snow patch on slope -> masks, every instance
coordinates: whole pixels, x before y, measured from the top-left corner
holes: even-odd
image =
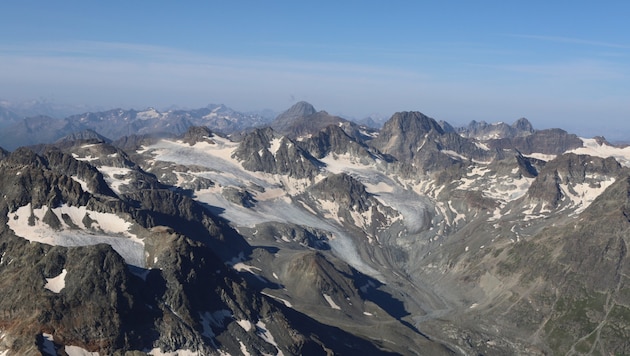
[[[64,205],[51,210],[56,215],[62,226],[58,231],[42,221],[49,208],[45,206],[34,210],[30,203],[8,214],[8,226],[19,236],[28,240],[48,244],[68,247],[77,246],[88,246],[103,243],[108,244],[125,259],[128,264],[144,268],[144,245],[142,240],[130,233],[131,223],[114,214],[104,213],[88,210],[85,206],[75,207]],[[86,216],[92,222],[89,226],[85,225]]]
[[[280,149],[282,140],[281,138],[275,138],[270,142],[270,146],[269,151],[275,156],[279,149]]]
[[[77,182],[81,185],[83,191],[92,193],[88,187],[88,185],[86,181],[81,179],[76,176],[71,176],[72,179]]]
[[[560,185],[563,195],[571,200],[573,206],[578,207],[571,215],[576,215],[582,212],[600,195],[610,186],[615,182],[615,178],[606,178],[608,179],[598,181],[598,184],[594,185],[589,183],[585,183],[577,184],[571,187],[572,189],[565,185],[564,184]],[[597,177],[590,175],[592,176],[587,176],[587,178],[595,179]]]
[[[65,287],[65,278],[67,273],[67,269],[63,269],[61,273],[58,276],[50,278],[46,278],[47,282],[44,288],[49,290],[53,292],[54,293],[60,293]]]
[[[120,194],[122,185],[127,185],[132,182],[132,178],[123,179],[123,177],[126,177],[132,170],[128,168],[124,168],[107,166],[101,166],[96,168],[102,173],[105,180],[112,190],[118,194]]]
[[[464,190],[474,190],[481,191],[483,196],[490,198],[503,203],[513,201],[524,196],[535,178],[529,178],[522,176],[512,176],[498,175],[492,172],[488,167],[482,166],[475,166],[464,178],[460,179],[460,184],[457,189]]]

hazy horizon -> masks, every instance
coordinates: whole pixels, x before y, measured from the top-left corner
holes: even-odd
[[[582,2],[560,4],[538,1],[516,4],[493,1],[433,4],[399,2],[383,5],[379,2],[309,3],[288,2],[196,3],[187,6],[166,2],[129,2],[87,3],[75,0],[59,3],[39,1],[0,4],[0,10],[5,16],[0,28],[6,34],[0,42],[0,99],[15,101],[43,98],[54,103],[104,108],[163,108],[175,105],[192,109],[220,103],[239,111],[270,109],[279,113],[302,99],[334,115],[360,119],[375,113],[387,117],[398,111],[420,111],[429,116],[459,126],[475,121],[511,123],[521,117],[528,118],[536,128],[559,127],[582,136],[602,135],[612,140],[630,140],[630,80],[630,28],[624,16],[630,11],[630,2],[612,2],[605,5]]]

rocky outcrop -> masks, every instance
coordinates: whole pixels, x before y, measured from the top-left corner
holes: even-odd
[[[570,134],[563,130],[559,129],[549,129],[537,131],[530,135],[519,137],[496,139],[489,140],[486,142],[488,146],[494,149],[515,149],[525,154],[538,153],[558,155],[570,150],[584,146],[582,140],[574,134]]]
[[[285,242],[297,244],[299,246],[306,246],[321,250],[330,250],[329,242],[331,235],[329,232],[312,227],[292,224],[288,224],[276,222],[267,222],[255,225],[256,238],[271,241],[275,241],[279,240]]]
[[[115,194],[107,184],[104,179],[103,175],[91,164],[76,159],[70,154],[68,154],[56,149],[50,149],[45,152],[44,157],[47,161],[50,169],[70,177],[76,177],[81,181],[86,182],[87,187],[91,192],[105,195],[114,196]]]
[[[294,123],[296,121],[300,120],[316,113],[317,112],[313,106],[309,103],[304,101],[300,101],[292,106],[284,112],[277,116],[277,118],[271,123],[271,127],[272,127],[280,132],[282,132],[290,128]]]
[[[370,198],[371,195],[367,192],[364,185],[349,175],[343,173],[328,176],[310,188],[309,192],[317,201],[332,201],[349,210],[361,212],[367,211],[373,203]]]
[[[585,184],[594,189],[600,186],[602,181],[614,179],[621,173],[623,168],[614,158],[602,158],[570,153],[561,156],[549,162],[541,169],[536,178],[528,190],[527,196],[533,201],[542,201],[548,208],[553,209],[557,208],[565,194],[561,188],[561,184],[565,186],[568,193],[572,193],[577,194],[573,188],[577,185],[581,185]]]
[[[215,144],[215,141],[211,140],[214,135],[210,129],[206,127],[195,126],[191,126],[182,137],[183,142],[187,143],[192,146],[198,142],[206,142],[211,144]]]
[[[345,173],[330,175],[318,182],[297,198],[306,205],[312,206],[314,210],[319,211],[327,216],[332,216],[336,220],[346,229],[358,230],[362,236],[367,236],[369,243],[378,243],[380,234],[400,218],[400,214],[392,208],[381,204],[375,196],[367,191],[365,186],[360,181]]]
[[[25,148],[19,148],[0,162],[0,184],[3,188],[3,202],[9,211],[13,211],[17,208],[31,203],[35,209],[44,205],[57,206],[64,202],[73,205],[86,205],[89,199],[89,194],[82,189],[81,185],[69,176],[56,173],[48,168],[48,163],[44,158]]]
[[[273,130],[269,128],[257,129],[246,136],[240,143],[238,149],[234,152],[234,156],[241,161],[244,168],[251,171],[259,171],[274,174],[281,174],[296,178],[313,178],[318,174],[322,164],[293,141],[285,137],[276,135]]]
[[[0,265],[0,326],[7,337],[3,338],[0,347],[9,349],[15,354],[37,354],[37,342],[43,333],[54,334],[54,344],[79,346],[87,350],[111,354],[115,350],[141,349],[143,345],[142,338],[149,334],[129,332],[151,327],[152,319],[156,315],[141,301],[137,278],[130,273],[121,257],[108,245],[99,245],[88,247],[64,248],[33,244],[4,232],[0,238],[0,253],[4,257]],[[62,278],[57,284],[50,285],[53,278]]]
[[[225,187],[222,191],[222,195],[229,201],[231,202],[247,208],[251,208],[255,206],[256,201],[253,195],[248,191],[244,189],[239,189],[235,187]]]
[[[143,135],[136,135],[124,136],[116,140],[111,143],[112,145],[121,149],[127,152],[132,152],[137,150],[143,145],[149,145],[153,144],[158,141],[162,138],[172,137],[172,135],[166,134],[147,134]]]

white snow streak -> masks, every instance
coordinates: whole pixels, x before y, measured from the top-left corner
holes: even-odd
[[[288,301],[287,300],[270,294],[265,292],[261,292],[261,294],[262,294],[277,300],[281,302],[287,307],[292,308],[292,304]]]
[[[87,192],[91,192],[88,187],[88,185],[86,181],[81,179],[76,176],[71,176],[72,179],[77,182],[81,185],[83,191]]]
[[[326,295],[328,294],[323,294],[323,295],[325,299],[328,303],[332,309],[341,310],[341,307],[338,306],[331,297],[332,296]]]

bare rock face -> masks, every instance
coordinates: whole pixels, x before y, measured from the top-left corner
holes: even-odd
[[[462,137],[454,132],[446,132],[438,122],[419,112],[400,112],[394,114],[390,120],[385,123],[378,136],[369,143],[382,152],[392,156],[405,164],[413,166],[412,171],[408,168],[401,173],[408,175],[413,175],[413,171],[428,172],[438,172],[446,170],[452,167],[466,165],[468,160],[477,160],[486,161],[492,159],[495,155],[494,151],[485,150],[475,144],[473,140]]]
[[[336,174],[325,178],[310,189],[309,193],[313,195],[317,200],[325,200],[332,201],[349,210],[361,212],[367,211],[373,203],[371,196],[366,190],[365,186],[355,179],[346,174]]]
[[[296,120],[300,120],[304,118],[314,114],[317,112],[313,106],[309,103],[304,101],[300,101],[281,114],[270,125],[281,132],[288,129],[293,125]]]
[[[56,141],[57,144],[69,143],[73,143],[76,141],[81,141],[100,142],[111,143],[111,140],[101,135],[95,131],[90,129],[85,130],[71,133],[63,137]]]
[[[399,160],[404,161],[413,159],[417,153],[417,148],[424,142],[427,135],[433,133],[440,135],[444,134],[444,131],[436,121],[419,112],[400,112],[395,114],[383,126],[378,137],[371,141],[371,144],[384,152],[392,155]]]
[[[275,174],[285,174],[295,178],[312,178],[318,174],[322,164],[294,142],[286,137],[276,135],[272,129],[268,128],[264,129],[257,129],[243,138],[234,154],[241,161],[244,168],[251,171],[258,171]]]
[[[60,150],[50,149],[45,152],[44,156],[46,159],[50,168],[67,176],[76,177],[80,180],[87,182],[87,186],[90,191],[112,196],[115,194],[107,184],[104,179],[103,175],[91,164],[76,159],[70,154],[65,153]]]
[[[320,159],[325,157],[330,154],[337,155],[347,155],[358,158],[361,163],[369,163],[375,159],[380,159],[387,162],[390,158],[383,155],[377,150],[354,138],[349,135],[338,125],[332,125],[326,127],[315,135],[300,142],[299,145],[309,152],[316,158]]]
[[[553,154],[558,155],[572,149],[578,148],[583,146],[582,140],[574,134],[570,134],[563,130],[559,129],[550,129],[544,130],[536,131],[530,135],[517,137],[512,137],[493,140],[489,140],[487,143],[492,149],[516,149],[524,154],[530,154],[534,152],[548,154]]]
[[[258,239],[270,241],[276,241],[280,240],[284,243],[288,243],[299,246],[306,246],[320,250],[330,250],[329,242],[332,236],[329,232],[312,227],[285,223],[273,222],[265,222],[255,226],[254,230]]]
[[[60,205],[62,201],[75,205],[85,205],[89,199],[89,195],[82,189],[80,184],[69,176],[57,174],[48,169],[48,163],[46,159],[27,149],[20,148],[0,162],[0,182],[4,188],[4,202],[11,211],[30,203],[35,207],[40,207],[44,205],[55,206]]]
[[[55,343],[62,345],[74,345],[89,350],[111,353],[116,350],[140,347],[139,336],[129,333],[130,328],[150,326],[152,312],[132,294],[139,295],[136,278],[130,274],[122,258],[107,245],[98,245],[91,247],[62,248],[29,243],[9,234],[3,234],[0,241],[0,252],[9,259],[0,264],[0,283],[3,287],[0,305],[1,324],[4,332],[12,335],[11,349],[18,354],[33,353],[36,340],[42,332],[55,333]],[[49,281],[56,278],[60,280],[56,284]]]
[[[215,142],[211,139],[214,135],[210,129],[206,127],[195,126],[191,126],[186,132],[183,136],[183,141],[187,143],[192,146],[198,142],[207,142],[211,144],[215,144]]]

